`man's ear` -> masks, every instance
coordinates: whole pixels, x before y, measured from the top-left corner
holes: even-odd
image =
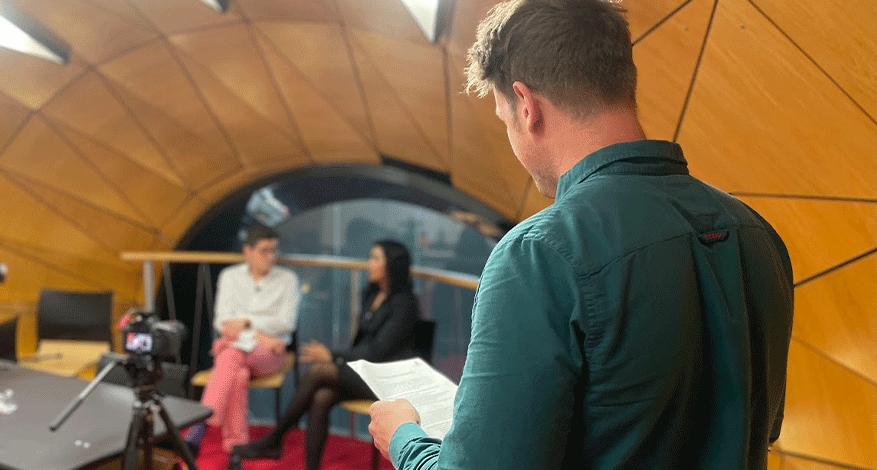
[[[513,110],[517,113],[518,120],[523,123],[526,130],[532,133],[537,133],[541,131],[543,122],[542,110],[541,106],[542,104],[540,100],[527,85],[521,82],[513,82],[513,89],[517,97],[518,103],[517,109]]]

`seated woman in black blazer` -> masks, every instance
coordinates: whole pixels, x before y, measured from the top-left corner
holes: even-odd
[[[301,361],[313,363],[296,392],[276,428],[263,438],[245,445],[235,446],[229,468],[233,469],[239,465],[235,455],[243,459],[260,458],[280,458],[284,433],[297,424],[305,412],[309,413],[305,435],[306,469],[318,470],[328,430],[328,419],[330,408],[342,400],[367,398],[376,399],[372,391],[345,362],[362,359],[372,362],[384,362],[415,357],[414,327],[419,317],[418,301],[413,292],[410,274],[410,256],[407,249],[400,243],[383,239],[372,246],[368,263],[369,284],[363,292],[359,326],[351,348],[343,352],[332,352],[323,344],[313,341],[300,347]]]

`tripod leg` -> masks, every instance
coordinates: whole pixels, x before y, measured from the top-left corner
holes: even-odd
[[[138,470],[139,462],[139,443],[143,433],[143,422],[144,418],[143,409],[136,405],[129,428],[123,458],[122,470]]]
[[[145,413],[145,417],[144,431],[141,437],[143,441],[143,447],[146,470],[153,470],[153,463],[152,442],[154,435],[154,426],[151,408],[147,406]]]
[[[189,446],[182,438],[180,432],[171,420],[169,415],[161,402],[156,402],[157,404],[159,414],[179,454],[183,459],[189,470],[197,470],[194,457]]]

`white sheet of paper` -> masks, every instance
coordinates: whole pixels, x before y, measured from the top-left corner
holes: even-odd
[[[359,374],[380,400],[407,399],[420,414],[422,429],[431,437],[442,439],[450,428],[452,422],[454,398],[458,387],[448,378],[419,358],[383,363],[373,363],[363,360],[349,362],[348,365]]]

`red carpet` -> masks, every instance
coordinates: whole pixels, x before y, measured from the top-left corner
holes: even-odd
[[[371,470],[372,443],[346,437],[330,435],[324,449],[321,470]],[[302,430],[292,430],[287,435],[284,442],[284,451],[281,460],[245,460],[243,466],[244,470],[259,470],[304,469],[304,435]],[[219,429],[208,427],[196,462],[199,470],[226,470],[228,455],[221,447]],[[271,428],[258,426],[250,426],[250,439],[255,439],[267,433]],[[379,470],[393,470],[392,464],[381,456]]]

